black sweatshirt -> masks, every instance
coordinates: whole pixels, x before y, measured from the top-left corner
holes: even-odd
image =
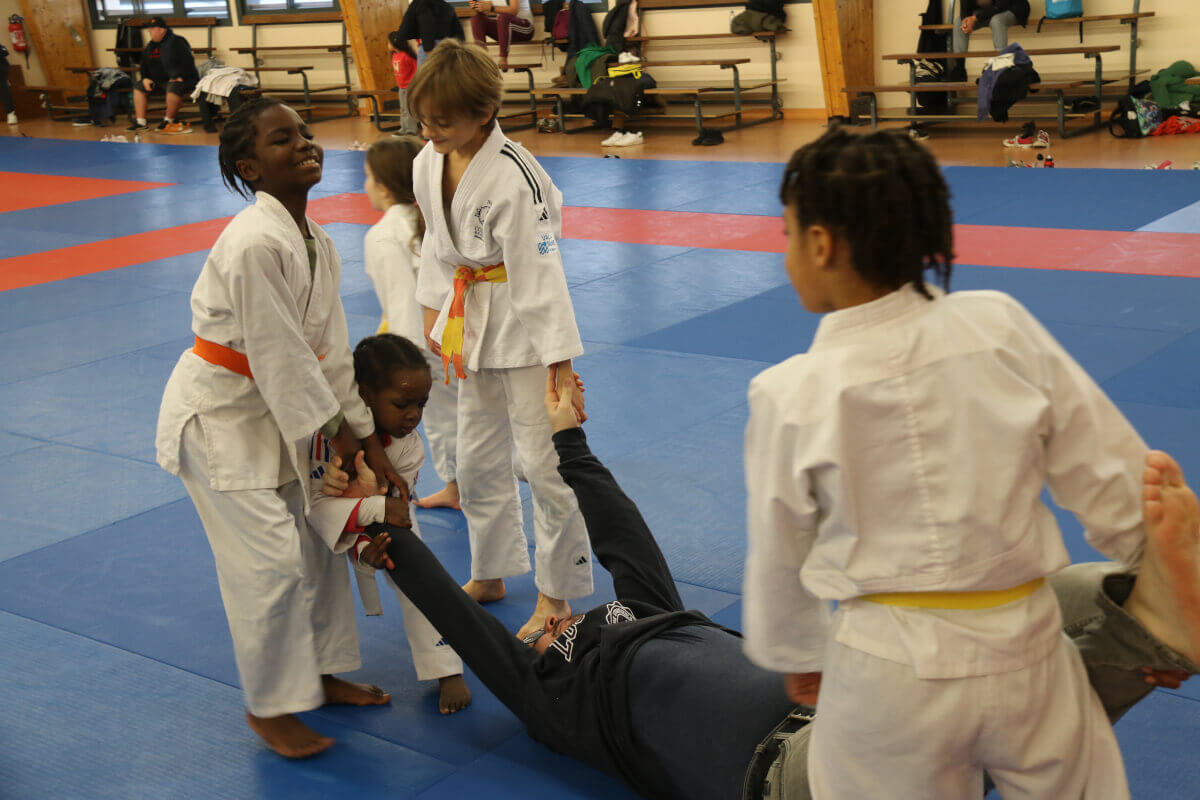
[[[991,18],[997,14],[1010,10],[1016,17],[1019,25],[1023,26],[1027,24],[1031,11],[1030,3],[1026,0],[991,0],[990,6],[986,6],[978,0],[963,0],[961,17],[965,18],[974,15],[977,19],[977,27],[982,27],[988,25]]]
[[[411,531],[387,526],[393,537],[389,553],[396,566],[389,574],[491,691],[524,722],[531,736],[551,749],[583,761],[620,778],[648,798],[674,798],[654,758],[637,749],[631,728],[628,701],[628,672],[635,653],[648,640],[685,625],[717,626],[697,611],[685,611],[664,558],[634,503],[625,495],[609,472],[590,451],[582,429],[569,429],[554,435],[561,476],[576,494],[597,559],[612,575],[617,599],[589,611],[566,631],[541,656],[515,638],[505,627],[467,596]]]
[[[156,84],[155,88],[165,88],[165,84],[172,79],[181,78],[185,84],[194,86],[200,79],[188,41],[168,30],[160,42],[150,41],[145,48],[141,63],[141,77],[150,79]]]

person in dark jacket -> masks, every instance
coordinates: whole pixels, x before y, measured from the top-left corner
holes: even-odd
[[[9,80],[9,73],[8,50],[0,44],[0,104],[6,116],[6,124],[12,126],[18,125],[18,120],[12,98]]]
[[[125,130],[132,132],[148,130],[147,114],[148,96],[152,94],[165,94],[166,109],[164,118],[156,130],[168,134],[191,133],[191,127],[177,122],[176,116],[185,96],[190,96],[200,78],[189,43],[170,29],[162,17],[153,17],[145,28],[151,40],[145,47],[142,58],[140,79],[134,87],[135,122]]]
[[[400,37],[405,41],[418,40],[420,46],[417,50],[418,62],[422,61],[425,54],[430,53],[442,38],[451,38],[464,39],[464,29],[453,8],[444,0],[412,0],[405,12],[398,30]]]
[[[545,394],[561,476],[576,494],[596,558],[612,575],[616,599],[568,619],[549,618],[544,627],[522,642],[464,592],[412,530],[385,525],[369,526],[373,539],[360,554],[362,562],[385,569],[495,696],[521,720],[534,740],[625,781],[644,797],[685,800],[762,799],[766,772],[776,758],[789,764],[780,774],[785,797],[809,799],[806,770],[810,709],[797,708],[786,695],[782,677],[753,665],[743,654],[741,634],[717,625],[699,612],[685,609],[664,557],[637,508],[589,448],[569,396],[559,396],[550,375]],[[1137,608],[1160,616],[1151,580],[1120,572],[1112,564],[1080,564],[1049,578],[1063,608],[1064,627],[1081,651],[1091,679],[1113,721],[1159,685],[1175,688],[1197,668],[1146,630]],[[792,737],[783,751],[773,735],[783,724]],[[1162,564],[1143,566],[1142,575],[1161,575]],[[1197,550],[1195,529],[1187,537]]]

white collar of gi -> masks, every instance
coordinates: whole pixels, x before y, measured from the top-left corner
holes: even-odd
[[[304,237],[291,215],[278,199],[263,190],[255,193],[257,207],[281,224],[287,230],[294,246],[298,247],[301,253],[305,253]],[[319,240],[318,228],[314,222],[306,216],[307,227],[312,238]]]
[[[820,321],[810,349],[815,349],[818,345],[831,343],[860,329],[904,318],[929,308],[932,304],[946,293],[938,287],[925,283],[926,289],[935,300],[932,301],[920,294],[911,282],[894,291],[870,302],[827,313]]]

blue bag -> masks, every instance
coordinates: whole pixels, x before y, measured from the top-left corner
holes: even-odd
[[[1083,5],[1082,0],[1046,0],[1046,12],[1045,17],[1048,19],[1061,19],[1083,16]]]

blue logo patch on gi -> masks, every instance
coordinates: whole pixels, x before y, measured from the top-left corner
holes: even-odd
[[[542,232],[537,235],[537,242],[536,247],[539,255],[546,255],[557,252],[557,246],[555,238],[553,234],[549,232]]]

